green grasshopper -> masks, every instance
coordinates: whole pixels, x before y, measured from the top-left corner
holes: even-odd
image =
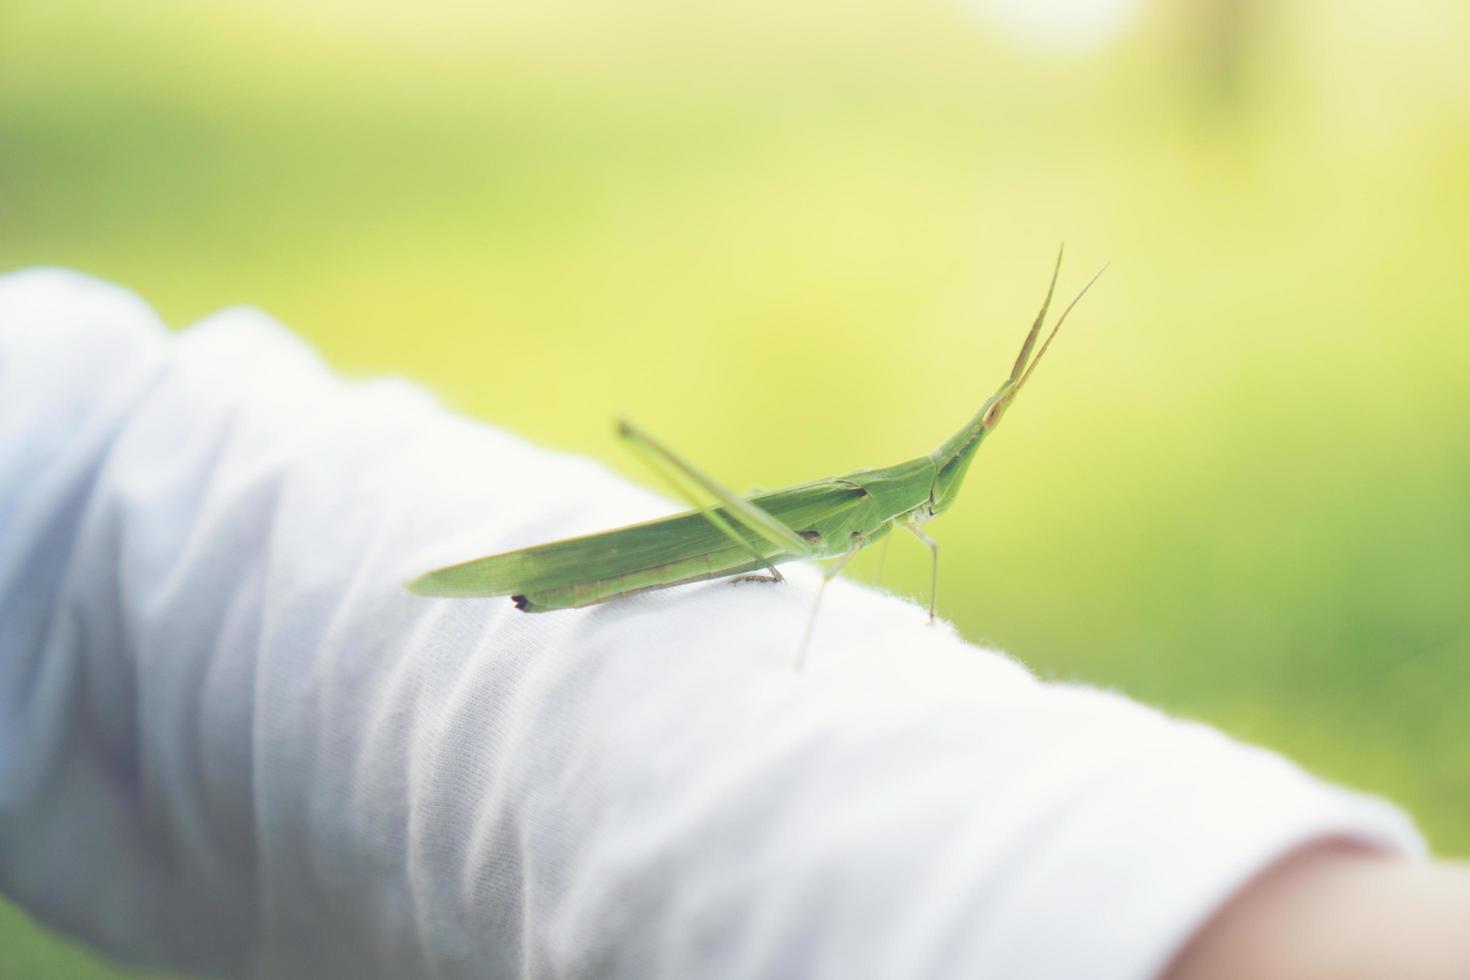
[[[939,545],[921,526],[951,506],[979,445],[995,427],[1033,373],[1069,313],[1102,273],[1098,272],[1068,305],[1038,350],[1036,346],[1054,292],[1062,256],[1059,252],[1044,303],[1025,339],[1011,373],[969,422],[932,453],[888,467],[863,470],[743,497],[732,492],[631,423],[620,419],[617,431],[695,510],[620,528],[483,557],[428,572],[408,584],[410,591],[426,596],[485,597],[509,595],[522,612],[541,612],[588,606],[626,595],[765,569],[773,581],[783,580],[776,565],[795,560],[836,559],[826,570],[801,649],[803,656],[825,585],[861,550],[899,525],[923,542],[932,552],[928,616],[933,621]],[[690,484],[718,500],[718,506],[702,506]]]

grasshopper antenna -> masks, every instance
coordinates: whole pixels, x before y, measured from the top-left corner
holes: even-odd
[[[1106,264],[1100,268],[1067,306],[1040,348],[1032,361],[1016,384],[1011,397],[1024,386],[1045,354],[1054,338],[1069,314],[1108,268],[1110,264]]]
[[[1041,308],[1034,320],[1011,372],[1010,380],[1015,383],[1022,377],[1036,340],[1041,330],[1053,296],[1065,250],[1065,243],[1061,244],[1058,252],[1048,290]]]
[[[1046,301],[1024,344],[1011,375],[1011,386],[1002,397],[998,398],[987,413],[984,425],[989,428],[1024,386],[1046,353],[1065,320],[1075,307],[1108,268],[1109,263],[1100,268],[1069,303],[1033,357],[1029,357],[1049,305],[1062,255],[1059,249],[1056,271],[1053,275]]]

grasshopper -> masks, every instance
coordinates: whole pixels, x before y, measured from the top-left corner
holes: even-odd
[[[776,566],[794,560],[834,559],[825,572],[798,657],[803,659],[824,587],[857,553],[898,526],[916,536],[932,553],[928,614],[934,620],[939,544],[922,527],[953,504],[976,452],[1029,380],[1066,318],[1104,270],[1099,270],[1068,305],[1038,349],[1037,345],[1054,292],[1063,254],[1059,251],[1045,299],[1007,378],[960,430],[929,454],[886,467],[865,469],[744,497],[734,493],[628,420],[618,422],[618,434],[695,509],[660,519],[479,558],[427,572],[407,585],[414,594],[446,597],[490,597],[508,595],[522,612],[543,612],[587,606],[623,596],[705,580],[766,570],[773,581],[783,580]],[[701,506],[695,488],[716,499],[718,505]]]

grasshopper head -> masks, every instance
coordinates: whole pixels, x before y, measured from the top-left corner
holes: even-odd
[[[1040,335],[1054,290],[1062,256],[1059,250],[1050,285],[1042,307],[1028,333],[1010,375],[990,397],[967,425],[931,455],[936,465],[936,475],[929,508],[935,515],[952,505],[976,451],[986,435],[995,428],[1018,394],[1028,381],[1070,312],[1106,269],[1099,270],[1068,305],[1038,349],[1035,344]]]

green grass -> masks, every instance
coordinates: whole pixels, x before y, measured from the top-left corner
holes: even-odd
[[[991,36],[957,4],[530,5],[479,16],[279,5],[239,8],[150,1],[121,7],[90,3],[11,3],[0,19],[0,267],[60,262],[132,285],[177,326],[236,301],[267,307],[349,373],[406,373],[478,417],[639,474],[610,438],[611,417],[624,410],[730,483],[775,486],[928,450],[993,389],[1041,295],[1056,242],[1071,243],[1066,289],[1107,259],[1113,262],[942,522],[941,610],[971,639],[999,643],[1046,676],[1107,685],[1278,749],[1325,775],[1403,802],[1442,853],[1470,852],[1469,619],[1462,594],[1470,536],[1469,359],[1470,152],[1462,52],[1470,26],[1451,2],[1415,8],[1433,22],[1386,31],[1325,0],[1258,15],[1241,48],[1221,51],[1199,26],[1162,10],[1116,48],[1067,60],[1021,50]],[[37,975],[83,976],[91,960],[40,935],[9,910],[0,921],[0,943]],[[889,583],[916,595],[927,581],[924,550],[897,542],[888,554]]]

